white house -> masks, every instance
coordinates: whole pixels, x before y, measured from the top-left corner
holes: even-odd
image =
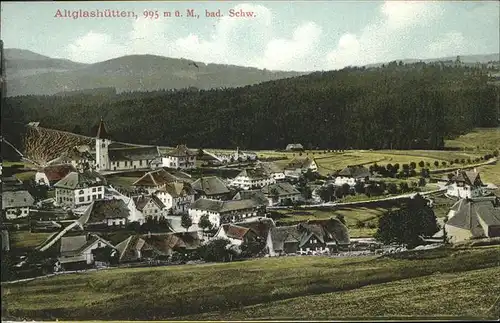
[[[204,154],[210,156],[218,162],[220,163],[243,162],[249,161],[253,161],[257,160],[257,154],[253,152],[245,151],[240,151],[238,147],[237,147],[236,151],[228,153],[224,153],[211,151],[207,150],[203,150]]]
[[[222,224],[219,228],[215,235],[214,235],[213,239],[226,239],[230,241],[231,245],[237,246],[241,246],[245,241],[255,240],[256,234],[249,228],[240,226],[236,224]]]
[[[70,263],[78,263],[80,262],[88,264],[94,263],[94,259],[92,251],[99,248],[108,247],[114,249],[116,248],[109,242],[94,234],[86,234],[88,235],[68,236],[64,236],[60,238],[60,256],[58,260],[62,265]]]
[[[306,158],[295,158],[286,166],[284,172],[286,177],[297,179],[303,174],[307,172],[307,171],[316,172],[318,171],[317,163],[314,159]]]
[[[138,196],[131,197],[134,203],[136,209],[143,214],[144,218],[153,218],[158,219],[165,216],[166,207],[158,197],[154,195],[142,195]]]
[[[245,190],[264,187],[264,186],[275,183],[276,181],[274,178],[267,174],[264,170],[260,168],[254,169],[245,169],[240,172],[232,181],[231,185]]]
[[[27,217],[29,214],[30,207],[34,205],[34,199],[27,190],[22,190],[18,191],[2,191],[2,210],[5,215],[7,219],[13,219]]]
[[[338,175],[335,179],[335,186],[341,186],[347,184],[351,186],[355,186],[357,182],[365,182],[365,178],[370,177],[370,171],[366,167],[362,166],[348,166],[341,171],[340,171]]]
[[[136,189],[140,189],[148,192],[149,195],[164,187],[169,183],[176,182],[192,183],[193,181],[191,178],[191,176],[183,172],[176,171],[172,172],[168,172],[163,169],[159,169],[147,173],[132,184]]]
[[[446,185],[447,187],[446,195],[454,197],[463,198],[473,198],[483,196],[485,192],[483,187],[485,186],[481,180],[479,173],[474,168],[474,171],[457,171],[453,177],[449,181]]]
[[[286,150],[289,151],[303,151],[304,149],[303,145],[299,143],[295,143],[293,144],[289,144],[286,146]]]
[[[98,171],[146,169],[150,167],[151,162],[160,156],[158,147],[154,146],[142,147],[133,146],[119,143],[112,143],[102,118],[98,126],[98,127],[96,136],[95,153],[95,166]]]
[[[164,204],[166,209],[169,213],[176,214],[180,214],[188,212],[189,205],[194,202],[194,198],[195,194],[190,184],[181,182],[171,182],[166,184],[162,187],[155,191],[154,195]]]
[[[286,178],[284,169],[272,162],[259,162],[256,167],[261,167],[266,173],[277,181],[285,180]]]
[[[72,172],[77,172],[77,169],[71,164],[60,164],[58,165],[50,165],[43,168],[37,171],[35,175],[35,182],[40,185],[52,186],[67,175]]]
[[[82,205],[89,204],[93,201],[103,199],[104,197],[105,188],[107,184],[104,178],[98,173],[90,171],[80,171],[76,172],[71,172],[53,186],[56,188],[56,203],[60,205],[75,208]]]
[[[288,202],[290,203],[298,201],[302,199],[302,194],[291,184],[287,182],[280,182],[263,187],[262,190],[263,193],[269,201],[270,206],[280,205]]]
[[[196,157],[197,153],[189,150],[185,145],[178,145],[174,150],[167,153],[162,158],[162,163],[163,167],[178,169],[189,169],[196,168]]]
[[[263,211],[263,207],[253,200],[233,200],[223,201],[200,198],[190,205],[189,214],[194,224],[198,224],[201,216],[207,215],[214,226],[214,227],[218,228],[221,224],[238,222],[247,219],[259,217]]]

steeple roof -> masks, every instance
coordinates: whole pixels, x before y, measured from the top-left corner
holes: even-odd
[[[101,118],[98,128],[96,136],[96,138],[101,139],[110,139],[109,135],[106,129],[103,119]]]

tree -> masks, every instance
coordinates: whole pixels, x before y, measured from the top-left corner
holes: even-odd
[[[398,193],[398,189],[395,183],[389,183],[387,186],[387,190],[389,194],[396,194]]]
[[[439,165],[439,161],[435,161],[434,164],[435,167],[438,167]]]
[[[202,259],[208,262],[209,261],[220,262],[229,261],[235,254],[234,250],[231,248],[231,244],[228,239],[218,238],[220,239],[215,239],[200,247],[199,253]]]
[[[419,163],[419,167],[423,168],[425,166],[425,162],[421,160]]]
[[[342,198],[344,196],[343,191],[341,187],[336,187],[334,193],[335,197],[338,199]]]
[[[340,214],[337,214],[336,217],[339,221],[345,225],[347,225],[345,219],[344,215]]]
[[[328,202],[332,200],[334,192],[333,185],[328,185],[320,188],[319,193],[319,195],[322,201]]]
[[[444,168],[447,164],[446,161],[442,161],[442,163],[441,163]]]
[[[210,220],[208,215],[202,215],[200,218],[198,225],[203,231],[207,230],[211,230],[213,225],[212,224]]]
[[[188,230],[192,225],[193,224],[192,219],[189,215],[188,213],[183,213],[181,217],[181,226],[186,229],[187,232]]]
[[[419,179],[418,186],[422,187],[426,185],[426,181],[424,177],[422,177]]]
[[[354,186],[356,193],[361,194],[365,193],[365,186],[363,182],[359,181],[360,182],[356,182],[355,186]]]
[[[343,195],[344,196],[346,196],[350,194],[351,188],[349,184],[346,183],[341,186],[341,187]]]
[[[387,244],[393,243],[406,244],[409,249],[416,247],[421,242],[423,237],[430,237],[439,231],[436,217],[432,209],[425,204],[425,202],[411,200],[407,205],[400,209],[386,212],[380,217],[379,222],[378,229],[375,235],[376,239],[381,242]],[[412,199],[417,200],[418,198]]]
[[[399,184],[401,192],[404,193],[408,192],[409,190],[409,186],[407,182],[402,182]]]
[[[416,169],[416,163],[415,162],[411,162],[410,164],[410,168],[412,169]]]
[[[252,240],[247,240],[243,242],[240,246],[241,252],[241,256],[245,258],[252,257],[256,256],[262,253],[266,245],[265,240],[261,239],[250,239]]]

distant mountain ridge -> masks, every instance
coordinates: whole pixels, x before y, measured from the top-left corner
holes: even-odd
[[[426,59],[407,59],[397,60],[398,62],[401,61],[405,64],[410,64],[420,62],[428,63],[437,62],[455,61],[459,57],[461,62],[467,64],[477,64],[475,63],[485,64],[493,61],[500,62],[500,53],[494,53],[492,54],[465,55],[464,56],[460,55],[454,56]],[[386,61],[388,62],[369,64],[365,67],[379,67],[390,62],[391,61]]]
[[[230,65],[212,64],[206,64],[185,59],[176,59],[153,55],[134,55],[124,56],[92,64],[77,63],[69,60],[52,58],[29,51],[18,49],[5,49],[6,63],[7,96],[32,95],[51,95],[66,92],[88,90],[96,88],[115,88],[117,92],[134,91],[151,91],[167,89],[178,89],[194,87],[200,89],[227,88],[251,85],[274,80],[308,74],[301,72],[287,72],[263,70],[255,68]]]

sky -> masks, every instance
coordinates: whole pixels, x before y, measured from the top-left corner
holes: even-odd
[[[302,71],[339,69],[348,66],[385,62],[401,59],[421,59],[463,55],[499,53],[500,4],[496,1],[286,1],[250,2],[214,1],[123,2],[1,2],[1,35],[6,48],[27,49],[46,56],[69,59],[76,62],[93,63],[127,55],[148,54],[177,58],[184,58],[202,62],[248,66],[273,70]],[[75,19],[71,16],[66,18],[57,15],[58,9],[63,16],[65,11],[102,11],[106,9],[133,12],[134,16],[101,18],[83,17]],[[254,13],[254,17],[229,17],[230,10]],[[213,13],[219,10],[223,17],[206,17],[206,10]],[[187,17],[187,9],[194,9],[196,17]],[[183,17],[174,17],[176,9]],[[171,17],[165,16],[165,12],[171,12]]]

